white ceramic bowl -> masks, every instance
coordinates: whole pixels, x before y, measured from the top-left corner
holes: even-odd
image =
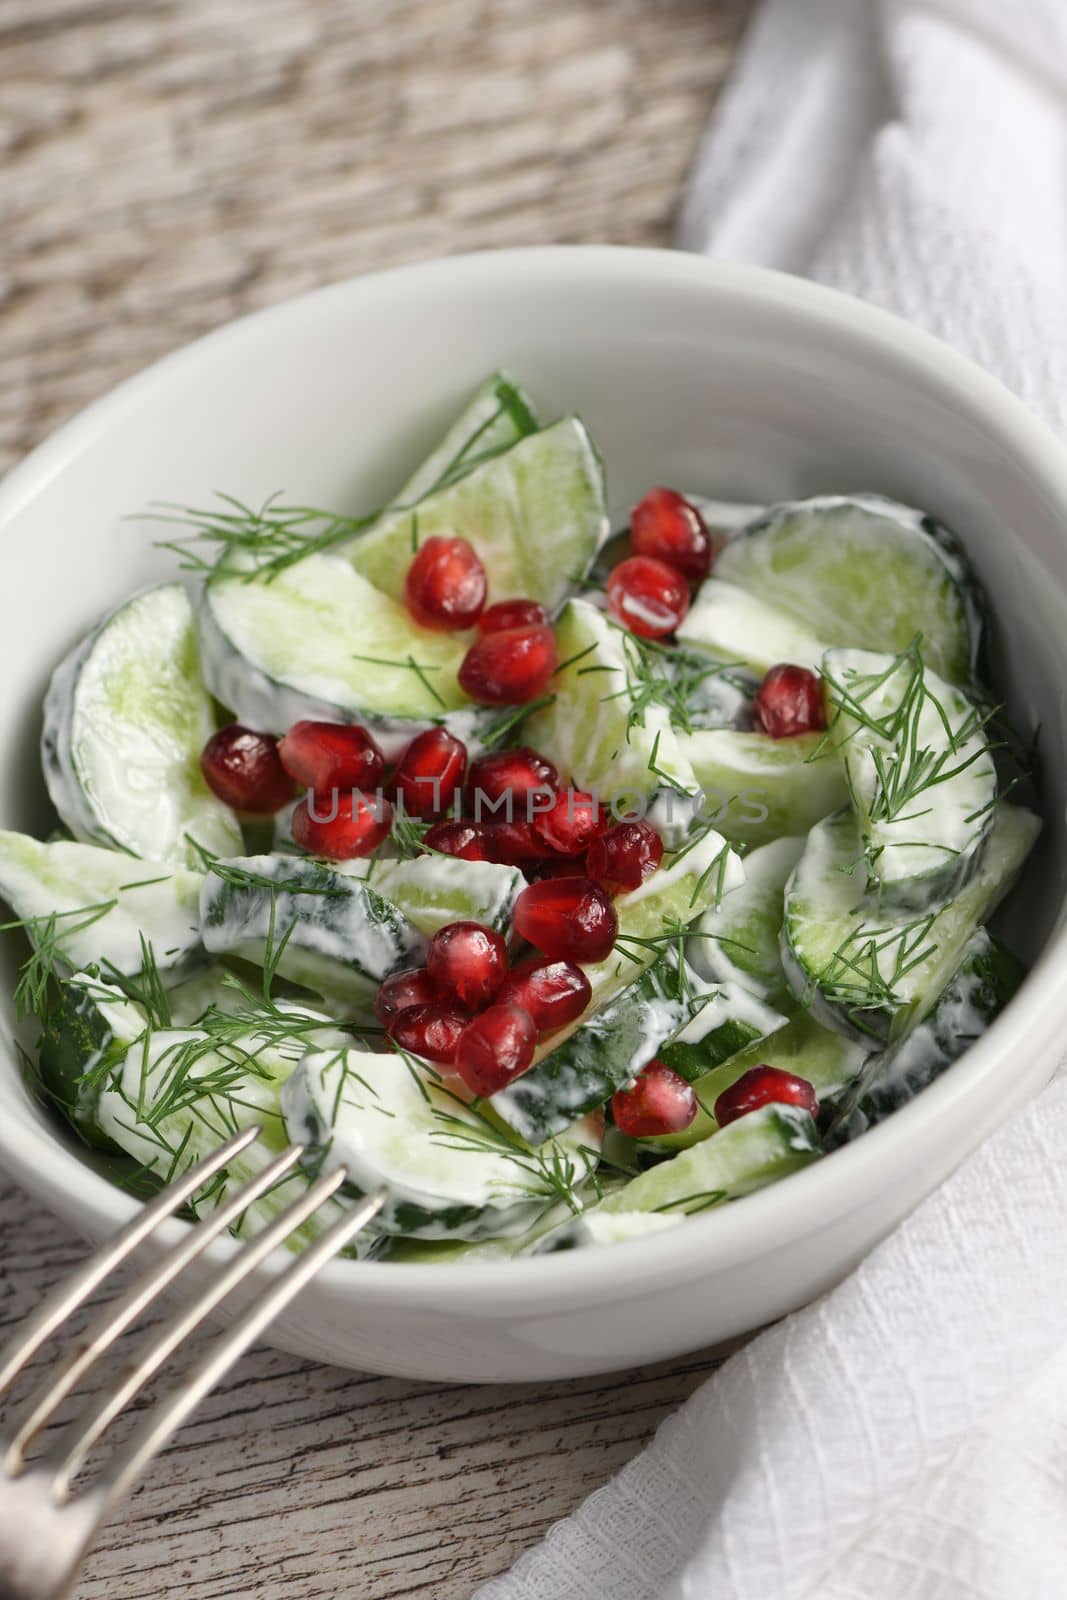
[[[1057,981],[1064,955],[1064,726],[1067,719],[1067,455],[1051,434],[990,378],[930,338],[862,304],[791,278],[671,253],[585,248],[503,252],[410,267],[338,285],[241,321],[168,358],[92,407],[19,466],[0,491],[4,549],[0,810],[4,825],[39,830],[48,816],[35,755],[42,693],[52,665],[101,612],[137,586],[174,570],[128,515],[159,499],[199,503],[220,487],[256,503],[278,489],[302,501],[362,510],[381,502],[487,371],[504,364],[521,377],[546,414],[578,410],[604,455],[615,514],[653,483],[675,483],[751,502],[836,490],[878,490],[930,509],[962,534],[993,602],[998,679],[1023,727],[1042,726],[1048,824],[1043,846],[1016,899],[1015,942],[1036,964],[1022,991],[985,1038],[916,1101],[852,1146],[779,1185],[644,1243],[523,1261],[449,1267],[332,1263],[273,1333],[279,1346],[344,1365],[420,1378],[501,1381],[594,1373],[688,1351],[776,1317],[830,1286],[1050,1074],[1067,1012]],[[30,1100],[6,1047],[0,1077],[0,1162],[76,1230],[97,1239],[129,1216],[133,1202],[83,1165]]]

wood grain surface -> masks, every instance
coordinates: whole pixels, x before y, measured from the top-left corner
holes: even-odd
[[[0,467],[5,468],[81,406],[168,350],[242,312],[368,268],[470,248],[536,242],[666,243],[691,152],[741,32],[745,0],[0,0]],[[501,1389],[426,1385],[341,1372],[262,1349],[250,1355],[160,1462],[96,1549],[78,1594],[88,1600],[313,1600],[317,1598],[463,1600],[629,1459],[722,1356],[713,1352],[613,1378]],[[0,1324],[12,1327],[83,1250],[16,1188],[0,1188]]]

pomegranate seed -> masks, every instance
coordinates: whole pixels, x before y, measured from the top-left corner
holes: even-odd
[[[688,611],[689,593],[685,580],[678,571],[661,560],[645,556],[634,556],[616,565],[607,581],[609,608],[615,617],[634,633],[645,638],[658,639],[674,633]]]
[[[714,550],[713,542],[706,523],[697,508],[675,491],[665,487],[656,487],[649,491],[631,513],[631,546],[636,555],[657,558],[677,569],[691,582],[701,581],[710,571]]]
[[[754,725],[757,731],[762,731],[776,739],[798,735],[826,728],[826,718],[821,681],[818,675],[807,668],[786,663],[781,663],[769,668],[754,699]]]
[[[487,580],[484,567],[473,547],[466,539],[434,536],[425,540],[415,556],[406,574],[405,591],[408,608],[416,621],[428,628],[443,631],[466,629],[473,625],[484,608],[487,591]]]
[[[661,863],[664,851],[662,838],[654,827],[642,818],[620,823],[591,844],[588,858],[589,876],[614,895],[637,889],[655,873]]]
[[[307,794],[294,810],[291,825],[293,837],[299,846],[310,854],[340,860],[366,856],[372,853],[389,834],[393,819],[393,809],[389,801],[379,796],[372,799],[356,790],[343,793],[332,791],[327,795]]]
[[[714,1104],[714,1115],[718,1125],[723,1126],[769,1103],[783,1103],[801,1106],[814,1116],[818,1114],[818,1102],[813,1086],[809,1081],[790,1072],[764,1063],[750,1069],[719,1095]]]
[[[672,1069],[660,1060],[653,1060],[641,1071],[632,1087],[616,1092],[611,1101],[614,1122],[621,1132],[635,1139],[680,1132],[689,1126],[697,1116],[698,1102],[692,1086]]]
[[[513,628],[548,623],[548,613],[544,606],[533,600],[519,598],[495,603],[482,613],[477,624],[479,633],[484,635],[496,631],[508,630]]]
[[[553,764],[527,746],[480,755],[471,764],[468,779],[468,791],[475,817],[480,820],[482,808],[491,809],[493,816],[531,821],[536,812],[535,796],[545,802],[558,788],[558,773]]]
[[[438,930],[431,939],[427,959],[427,969],[440,996],[447,1001],[456,1001],[473,1012],[488,1003],[501,985],[507,973],[508,963],[505,941],[499,933],[474,921],[456,921]]]
[[[586,855],[573,857],[556,857],[543,861],[521,863],[531,881],[541,881],[547,879],[589,877]]]
[[[555,637],[552,628],[544,623],[490,633],[476,641],[467,652],[458,673],[459,684],[471,698],[491,705],[510,705],[525,704],[542,693],[556,671],[558,659]]]
[[[234,809],[255,814],[269,814],[277,811],[293,797],[293,785],[279,758],[277,742],[272,736],[250,730],[238,724],[233,724],[215,733],[207,742],[201,756],[201,769],[206,782],[216,796]]]
[[[480,821],[444,821],[434,824],[423,837],[423,844],[427,849],[469,860],[485,861],[509,865],[522,865],[547,854],[546,848],[533,832],[528,822]]]
[[[610,817],[594,795],[583,791],[568,789],[559,794],[550,810],[538,813],[533,819],[532,827],[542,841],[560,855],[579,856],[610,826]]]
[[[396,973],[383,981],[375,996],[373,1007],[377,1021],[387,1028],[402,1010],[434,1003],[437,997],[430,975],[425,968],[413,968]]]
[[[537,1030],[533,1018],[519,1004],[507,1003],[493,1005],[467,1025],[459,1040],[454,1062],[455,1070],[471,1092],[480,1097],[493,1095],[530,1067],[536,1046]]]
[[[530,884],[519,895],[514,906],[513,923],[517,934],[551,959],[596,962],[607,957],[613,947],[618,928],[618,920],[613,904],[603,889],[586,878],[547,879]]]
[[[384,768],[384,756],[368,730],[360,726],[305,720],[294,724],[279,743],[279,757],[289,776],[305,787],[322,791],[350,788],[372,790],[379,784]]]
[[[569,961],[532,958],[523,962],[506,977],[497,995],[497,1004],[516,1003],[532,1016],[539,1033],[551,1033],[575,1020],[586,1010],[591,998],[591,985],[583,969]]]
[[[469,1014],[454,1006],[435,1002],[414,1005],[397,1013],[388,1026],[388,1037],[401,1049],[439,1064],[450,1064],[454,1062],[459,1041],[470,1020]]]
[[[435,727],[420,733],[405,749],[393,773],[392,786],[394,794],[407,814],[422,818],[435,816],[449,807],[463,782],[467,766],[467,751],[464,743],[442,728]]]

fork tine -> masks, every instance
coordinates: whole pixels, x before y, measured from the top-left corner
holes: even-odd
[[[135,1215],[128,1224],[51,1293],[0,1351],[0,1398],[4,1395],[21,1372],[64,1321],[145,1238],[192,1196],[198,1188],[258,1138],[261,1129],[254,1127],[237,1134],[187,1172]]]
[[[186,1377],[182,1386],[153,1405],[115,1459],[110,1473],[99,1489],[106,1512],[126,1490],[146,1465],[257,1338],[332,1256],[345,1246],[379,1213],[389,1194],[384,1187],[367,1196],[316,1239],[214,1343]]]
[[[278,1156],[180,1239],[144,1276],[136,1280],[118,1299],[106,1305],[68,1357],[55,1370],[48,1373],[30,1398],[4,1455],[4,1470],[15,1476],[24,1464],[24,1450],[92,1365],[190,1262],[198,1257],[246,1208],[298,1162],[304,1149],[296,1144]]]
[[[327,1201],[345,1181],[345,1173],[339,1169],[319,1179],[271,1223],[245,1245],[238,1255],[217,1273],[199,1298],[167,1321],[147,1342],[119,1383],[90,1413],[79,1417],[68,1427],[54,1452],[49,1453],[48,1464],[57,1464],[52,1493],[59,1504],[69,1497],[70,1485],[94,1446],[110,1424],[200,1323],[280,1244]]]

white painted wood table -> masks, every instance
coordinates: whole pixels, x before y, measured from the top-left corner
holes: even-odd
[[[666,242],[685,169],[740,32],[748,0],[0,0],[0,467],[7,467],[74,411],[147,362],[232,316],[353,272],[462,249],[548,241]],[[253,1599],[463,1600],[623,1464],[722,1357],[711,1352],[609,1379],[498,1389],[425,1385],[340,1372],[261,1349],[248,1357],[163,1459],[99,1545],[79,1592],[86,1600]],[[15,1187],[0,1187],[0,1322],[12,1326],[83,1249]]]

